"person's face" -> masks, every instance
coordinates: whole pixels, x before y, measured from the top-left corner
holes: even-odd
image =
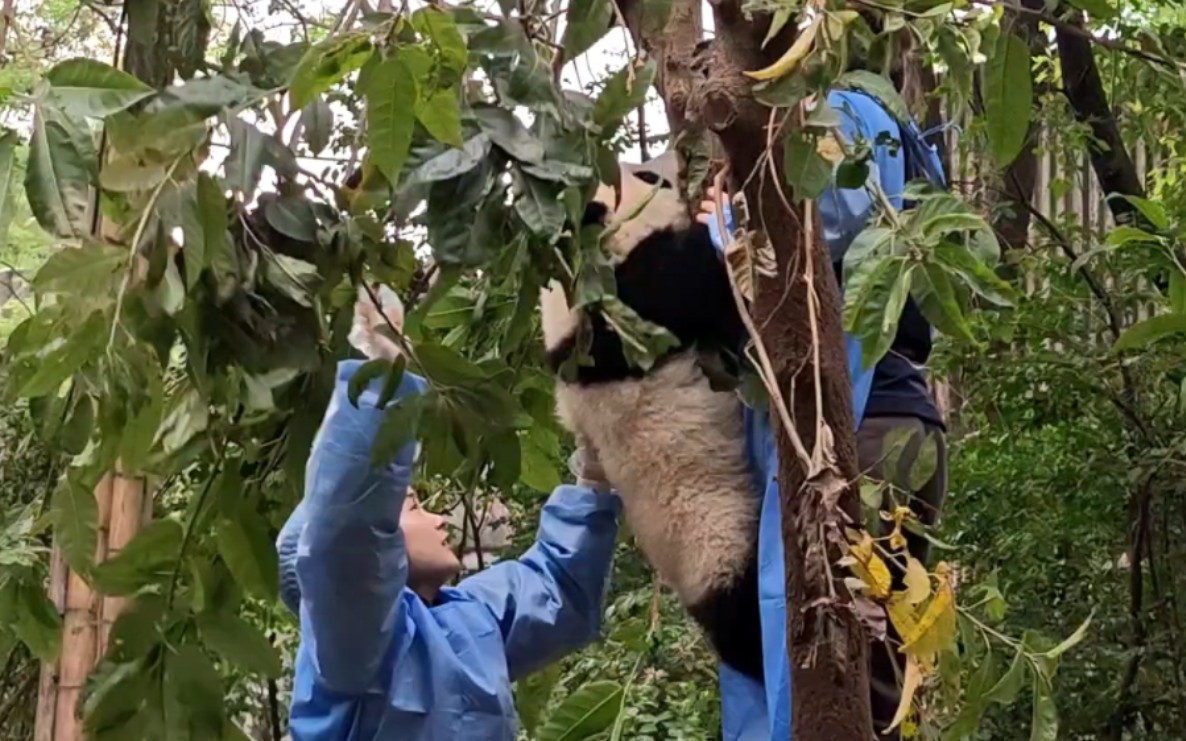
[[[422,508],[414,492],[410,489],[403,505],[400,523],[401,529],[404,535],[409,565],[409,586],[423,597],[431,601],[435,596],[436,591],[457,575],[461,569],[461,564],[450,546],[444,518]]]

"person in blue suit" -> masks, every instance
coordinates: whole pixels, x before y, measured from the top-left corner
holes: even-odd
[[[442,518],[423,509],[410,487],[417,444],[410,440],[387,465],[371,465],[371,448],[385,411],[377,407],[382,377],[362,392],[356,408],[348,399],[348,384],[363,362],[350,359],[339,364],[335,389],[308,461],[304,496],[278,538],[282,601],[300,617],[300,639],[289,723],[293,741],[514,741],[518,724],[510,684],[597,638],[618,527],[619,500],[603,481],[595,455],[576,456],[577,484],[558,486],[544,505],[535,544],[517,560],[505,560],[448,587],[462,568],[448,542]],[[392,403],[426,390],[425,380],[406,371]]]
[[[925,364],[931,351],[932,329],[912,298],[907,303],[890,351],[870,369],[863,366],[860,342],[846,333],[846,349],[852,387],[859,465],[863,473],[891,482],[909,495],[909,504],[923,524],[935,523],[946,492],[946,456],[943,420],[927,387]],[[763,638],[765,683],[761,684],[720,665],[724,741],[780,741],[789,737],[791,688],[785,641],[785,592],[776,450],[766,410],[746,410],[746,428],[750,466],[763,498],[759,537],[759,593]],[[826,103],[840,114],[839,133],[849,147],[861,139],[872,147],[867,188],[829,187],[817,200],[824,237],[839,282],[845,252],[875,212],[872,184],[878,184],[896,210],[905,207],[902,196],[908,179],[923,178],[943,186],[942,166],[937,153],[912,121],[898,121],[878,98],[857,90],[833,90]],[[878,738],[897,741],[900,732],[881,733],[891,721],[900,698],[893,648],[879,642],[871,647],[870,676],[871,709]],[[920,489],[912,488],[910,471],[928,437],[935,443],[935,471]],[[709,226],[717,250],[724,250],[716,223],[715,193],[710,190],[696,218]],[[883,470],[886,439],[905,441],[896,471]],[[908,549],[917,559],[926,560],[928,541],[908,532]],[[727,204],[724,215],[727,232],[734,228]]]

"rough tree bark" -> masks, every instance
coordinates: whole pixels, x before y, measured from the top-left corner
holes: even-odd
[[[701,43],[699,24],[692,20],[697,0],[675,0],[667,27],[653,35],[631,28],[639,47],[659,57],[665,100],[674,131],[713,131],[725,153],[735,188],[744,182],[751,227],[769,235],[778,260],[777,276],[759,282],[752,311],[795,425],[793,432],[780,424],[772,409],[779,451],[792,692],[792,737],[798,741],[866,741],[873,737],[869,702],[866,631],[851,607],[836,562],[844,555],[841,531],[846,517],[859,522],[858,473],[848,371],[841,324],[840,297],[814,209],[795,203],[781,183],[782,146],[770,128],[780,122],[751,95],[751,83],[741,72],[764,67],[789,41],[782,38],[761,49],[770,18],[747,20],[738,0],[711,0],[717,36],[709,43]],[[802,449],[821,455],[813,466],[803,459]],[[636,8],[624,17],[636,23]]]

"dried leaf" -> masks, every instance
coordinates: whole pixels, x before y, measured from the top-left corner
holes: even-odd
[[[892,578],[886,563],[874,552],[872,537],[867,533],[862,533],[861,541],[857,544],[850,547],[850,552],[855,561],[850,567],[853,573],[864,582],[869,596],[875,599],[883,600],[889,597],[892,583]]]
[[[906,663],[905,673],[899,706],[891,723],[884,731],[888,732],[897,727],[904,721],[910,710],[914,696],[923,679],[923,673],[922,668],[916,658],[908,655]]]

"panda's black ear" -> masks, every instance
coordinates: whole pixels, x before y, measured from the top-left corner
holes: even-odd
[[[658,185],[664,189],[672,189],[673,186],[671,182],[657,173],[651,171],[641,170],[634,173],[639,179],[651,185]]]

